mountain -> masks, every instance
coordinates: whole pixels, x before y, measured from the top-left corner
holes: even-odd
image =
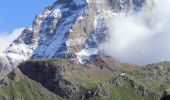
[[[36,16],[32,26],[25,28],[21,35],[16,39],[13,42],[0,56],[0,99],[5,100],[78,100],[160,100],[169,100],[170,92],[170,86],[169,84],[170,80],[169,76],[170,68],[170,62],[163,62],[141,66],[133,64],[128,64],[122,63],[110,57],[104,55],[98,48],[99,45],[105,41],[108,36],[108,29],[107,24],[109,20],[121,13],[129,14],[134,13],[136,14],[143,10],[150,9],[153,4],[153,0],[56,0],[53,5],[46,7],[44,12]]]
[[[123,12],[136,12],[140,11],[144,5],[150,5],[150,0],[99,0],[101,1],[95,0],[57,0],[54,4],[45,8],[44,12],[36,16],[32,26],[27,27],[17,39],[13,41],[13,43],[5,50],[3,54],[0,54],[1,69],[0,76],[5,76],[4,72],[8,73],[18,65],[23,62],[29,59],[55,58],[58,57],[69,59],[79,60],[80,63],[85,63],[96,55],[100,55],[102,53],[98,49],[98,45],[104,41],[107,37],[108,29],[106,25],[109,19],[114,17],[117,14]],[[1,65],[6,65],[4,66]]]

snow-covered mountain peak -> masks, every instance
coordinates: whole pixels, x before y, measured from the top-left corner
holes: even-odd
[[[88,60],[92,57],[100,52],[98,49],[98,45],[104,41],[107,35],[108,29],[106,25],[108,19],[114,17],[116,13],[123,12],[127,12],[131,10],[138,11],[142,7],[144,3],[149,0],[57,0],[54,4],[45,8],[44,12],[36,16],[33,22],[32,26],[27,27],[22,33],[4,52],[3,57],[8,60],[6,61],[13,66],[18,64],[29,59],[33,59],[50,58],[59,57],[77,59],[82,63],[87,60]]]

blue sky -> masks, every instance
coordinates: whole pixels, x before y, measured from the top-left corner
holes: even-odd
[[[35,15],[42,12],[46,6],[47,6],[53,3],[56,0],[1,0],[0,5],[0,34],[3,33],[9,33],[16,29],[16,28],[25,27],[31,25],[34,19]]]

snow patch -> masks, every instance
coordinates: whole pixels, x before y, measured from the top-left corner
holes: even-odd
[[[59,9],[54,9],[54,12],[53,10],[52,14],[55,18],[59,16],[61,16],[61,10]]]
[[[90,48],[88,49],[82,49],[80,52],[76,53],[78,59],[81,64],[87,63],[86,62],[85,60],[89,60],[90,58],[90,56],[95,55],[99,52],[99,50],[95,48]]]

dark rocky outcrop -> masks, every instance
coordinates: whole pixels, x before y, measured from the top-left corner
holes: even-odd
[[[64,79],[63,78],[63,74],[72,70],[73,69],[74,69],[72,65],[71,67],[71,62],[68,61],[63,59],[51,59],[51,62],[50,60],[48,61],[42,60],[37,61],[33,61],[27,62],[21,65],[20,68],[23,73],[32,79],[35,80],[40,83],[51,91],[62,97],[68,98],[72,98],[73,96],[78,98],[79,97],[79,93],[83,92],[83,90],[80,86],[76,85],[75,85]]]
[[[111,62],[111,58],[107,57],[98,57],[95,59],[90,63],[86,65],[82,65],[78,63],[73,61],[67,60],[61,58],[55,59],[51,59],[45,60],[47,59],[38,60],[28,61],[20,65],[20,68],[23,73],[32,79],[35,80],[40,83],[48,89],[53,92],[62,97],[71,99],[75,98],[74,99],[82,98],[82,97],[84,93],[88,93],[88,90],[81,86],[82,85],[73,81],[75,80],[71,81],[66,79],[65,76],[73,71],[73,72],[77,70],[78,72],[80,71],[81,73],[81,68],[85,68],[85,70],[83,71],[89,70],[89,72],[91,72],[96,75],[100,75],[104,72],[107,73],[111,73],[109,74],[104,76],[112,77],[115,74],[116,77],[120,72],[121,71],[117,69],[116,71],[112,69],[115,63],[113,60]],[[104,92],[104,90],[100,88],[90,92],[90,94],[94,95],[92,96],[107,95],[107,92]],[[99,71],[98,73],[93,72],[92,68],[93,68]],[[104,64],[103,64],[99,66],[100,63],[106,63]],[[110,63],[108,63],[109,61],[110,58]],[[98,62],[98,64],[96,63],[94,62]],[[108,65],[104,65],[107,63]]]

